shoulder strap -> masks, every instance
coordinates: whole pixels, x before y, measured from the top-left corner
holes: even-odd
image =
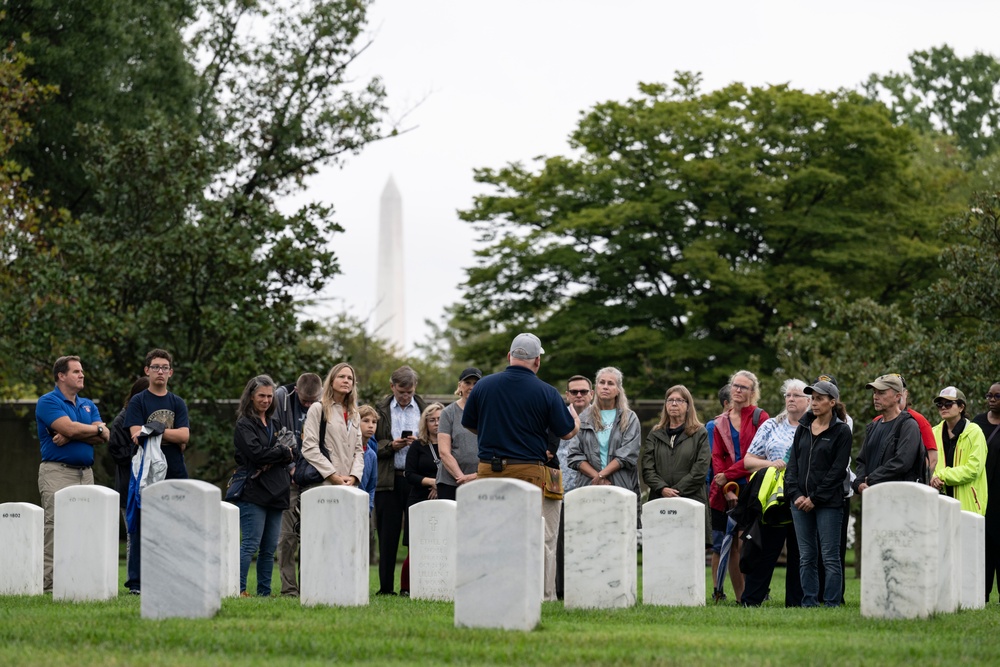
[[[1000,430],[1000,424],[997,424],[991,433],[986,439],[986,442],[988,446],[989,444]]]
[[[325,411],[321,406],[321,420],[319,434],[319,447],[322,454],[328,459],[330,459],[330,455],[325,444],[325,439],[327,423]]]
[[[760,419],[763,411],[763,409],[759,407],[756,407],[753,412],[752,417],[752,423],[755,428],[759,426]]]

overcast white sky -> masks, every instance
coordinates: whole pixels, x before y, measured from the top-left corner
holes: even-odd
[[[375,41],[353,70],[359,80],[378,74],[385,81],[391,113],[397,117],[424,99],[403,123],[416,128],[405,135],[370,146],[340,169],[329,169],[310,180],[307,191],[287,201],[289,206],[313,199],[333,204],[345,232],[332,239],[343,270],[309,313],[316,318],[346,311],[365,319],[374,311],[379,198],[391,174],[402,194],[406,283],[406,336],[409,348],[429,335],[423,320],[444,321],[444,307],[458,300],[466,268],[473,265],[475,242],[472,226],[459,221],[455,211],[469,208],[478,189],[471,176],[474,169],[569,152],[566,141],[581,113],[601,101],[635,96],[638,82],[669,82],[675,70],[701,71],[706,92],[737,80],[752,85],[786,83],[810,91],[853,87],[873,73],[905,70],[909,52],[948,43],[963,57],[978,51],[996,54],[1000,1],[841,1],[673,2],[666,0],[504,0],[375,0],[369,15],[369,32]]]

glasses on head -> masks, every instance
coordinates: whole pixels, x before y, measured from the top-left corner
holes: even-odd
[[[671,399],[667,399],[666,402],[667,404],[676,405],[686,405],[687,401],[684,399],[679,399],[673,398]]]
[[[988,400],[1000,400],[1000,393],[986,393],[984,397]]]
[[[157,373],[165,373],[171,370],[171,367],[166,365],[153,365],[148,367],[150,371]]]
[[[958,403],[957,401],[949,400],[945,400],[943,401],[938,401],[934,403],[938,409],[949,409]]]
[[[582,396],[590,393],[592,391],[589,389],[570,389],[566,392],[574,396]]]
[[[732,390],[743,392],[747,392],[752,390],[752,386],[741,385],[733,383],[731,386]]]

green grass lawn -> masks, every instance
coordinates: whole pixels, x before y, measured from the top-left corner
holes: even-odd
[[[566,611],[561,603],[544,603],[541,624],[535,632],[510,632],[453,628],[453,604],[371,596],[370,605],[360,608],[302,608],[295,598],[225,599],[215,619],[146,621],[139,618],[139,598],[126,595],[105,603],[56,603],[49,597],[0,598],[0,665],[300,665],[357,662],[412,664],[455,664],[556,665],[601,664],[757,665],[994,663],[1000,650],[1000,608],[994,603],[988,610],[945,615],[922,621],[875,621],[859,617],[859,580],[848,578],[846,607],[838,609],[784,609],[777,601],[783,599],[784,569],[777,569],[772,586],[772,600],[759,609],[742,609],[731,603],[694,608],[637,607],[612,611]],[[377,571],[371,568],[372,593],[377,589]]]

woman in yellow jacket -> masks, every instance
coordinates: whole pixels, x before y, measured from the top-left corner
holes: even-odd
[[[985,467],[987,452],[985,437],[980,427],[966,418],[966,401],[964,393],[952,386],[943,389],[934,400],[942,420],[933,429],[939,455],[931,482],[932,487],[960,501],[962,510],[985,515],[988,497],[988,491]]]

